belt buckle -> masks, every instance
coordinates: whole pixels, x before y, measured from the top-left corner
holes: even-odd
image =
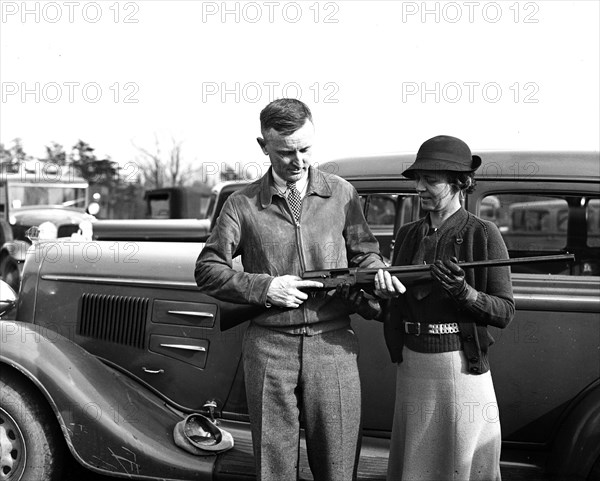
[[[420,323],[416,322],[410,322],[406,321],[405,324],[405,333],[410,334],[414,334],[412,335],[419,336],[421,333],[421,327]],[[410,325],[416,325],[416,332],[411,332],[410,327]]]

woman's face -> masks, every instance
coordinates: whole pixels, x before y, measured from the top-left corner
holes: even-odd
[[[421,201],[421,206],[423,210],[430,212],[442,212],[458,201],[458,191],[454,190],[450,184],[448,177],[445,173],[436,171],[423,171],[417,170],[414,175],[415,187]]]

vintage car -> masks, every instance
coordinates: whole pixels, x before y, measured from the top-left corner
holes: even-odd
[[[146,480],[238,480],[255,478],[240,352],[249,307],[220,302],[199,292],[193,278],[194,262],[203,245],[195,242],[97,241],[39,241],[28,252],[14,321],[0,320],[0,409],[1,477],[12,480],[55,480],[68,459],[89,471],[122,478]],[[512,267],[517,314],[507,330],[492,330],[497,343],[491,348],[491,364],[499,406],[472,406],[493,422],[502,421],[503,444],[501,466],[504,479],[600,480],[600,251],[598,207],[600,196],[600,155],[595,152],[483,152],[477,188],[465,201],[466,209],[496,222],[507,239],[512,257],[573,252],[576,262],[540,263]],[[412,182],[399,175],[415,158],[406,154],[343,159],[319,167],[348,179],[360,193],[366,217],[380,241],[384,255],[390,258],[395,228],[422,215]],[[361,343],[360,365],[363,393],[363,438],[358,479],[384,480],[394,402],[395,367],[390,362],[379,323],[354,316],[352,321]],[[193,411],[211,415],[234,437],[235,447],[223,453],[195,457],[174,445],[173,426]],[[525,241],[515,242],[526,208],[562,212],[556,229],[529,229]],[[312,479],[303,447],[300,465],[301,479]]]
[[[158,200],[151,195],[148,199],[149,209],[158,211],[167,200],[173,204],[168,207],[178,212],[169,218],[98,220],[93,223],[93,239],[107,241],[159,241],[204,242],[208,237],[224,203],[230,195],[247,184],[245,180],[219,182],[211,190],[211,194],[208,200],[204,217],[197,217],[185,218],[181,216],[191,213],[176,208],[182,201],[179,197],[176,202],[171,198]],[[172,195],[172,189],[162,189],[152,193],[159,193],[161,198],[167,190]]]
[[[94,215],[99,212],[99,204],[92,199],[87,181],[79,176],[71,169],[48,162],[36,162],[23,162],[16,172],[0,172],[0,278],[6,282],[15,290],[19,289],[20,278],[26,251],[30,244],[25,234],[29,228],[43,223],[58,236],[67,236],[77,231],[79,225],[82,221],[95,219]]]

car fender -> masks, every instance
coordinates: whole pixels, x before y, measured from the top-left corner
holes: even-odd
[[[548,467],[549,472],[560,477],[569,476],[569,479],[586,479],[591,472],[594,465],[600,458],[600,381],[596,381],[593,385],[581,394],[563,420],[556,436]]]
[[[11,256],[15,261],[20,262],[24,262],[28,248],[31,246],[31,243],[21,240],[14,240],[5,243],[2,245],[2,249],[1,256],[7,255]]]
[[[25,376],[39,389],[53,409],[71,453],[85,467],[96,472],[134,479],[211,480],[216,455],[193,456],[174,445],[173,428],[182,418],[155,395],[123,374],[114,370],[65,337],[53,331],[28,323],[0,320],[0,362],[15,369]]]

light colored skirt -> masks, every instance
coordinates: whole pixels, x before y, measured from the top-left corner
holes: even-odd
[[[501,479],[499,466],[501,445],[501,435],[498,408],[490,371],[480,375],[468,374],[466,357],[462,351],[439,353],[418,353],[404,347],[403,362],[398,365],[397,374],[396,399],[388,471],[388,481],[497,481]]]

